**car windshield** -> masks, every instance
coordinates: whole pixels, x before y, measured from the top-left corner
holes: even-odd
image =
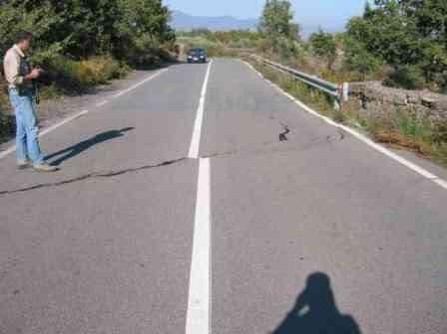
[[[193,49],[188,52],[192,55],[204,55],[205,53],[203,49]]]

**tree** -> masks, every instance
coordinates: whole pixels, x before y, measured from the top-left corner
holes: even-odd
[[[125,61],[129,51],[138,49],[142,52],[160,47],[164,43],[175,40],[175,35],[169,24],[169,9],[159,0],[55,0],[0,0],[0,46],[3,51],[11,45],[17,31],[23,29],[32,31],[35,36],[35,48],[39,50],[38,54],[47,56],[61,54],[76,59],[87,58],[94,55],[111,54]]]
[[[99,53],[104,53],[110,50],[111,46],[115,40],[117,35],[117,31],[115,23],[120,20],[121,14],[116,0],[99,0],[95,1],[85,0],[66,0],[62,1],[56,0],[8,0],[4,2],[16,8],[16,12],[25,15],[31,15],[39,11],[43,8],[50,9],[51,16],[47,14],[32,28],[37,28],[47,20],[51,20],[48,30],[36,38],[37,42],[51,44],[57,43],[61,44],[63,48],[63,52],[75,58],[84,58]]]
[[[293,13],[291,3],[286,0],[267,0],[260,20],[259,31],[265,40],[261,44],[263,49],[273,51],[280,54],[282,57],[287,58],[296,56],[301,50],[301,46],[299,43],[300,38],[299,35],[299,25],[293,22]]]
[[[267,0],[264,8],[259,27],[260,32],[266,36],[273,39],[281,36],[290,39],[295,40],[299,39],[299,26],[292,22],[294,15],[290,1],[285,0]]]
[[[32,31],[36,39],[36,48],[54,48],[53,43],[44,41],[47,35],[51,32],[53,25],[57,22],[58,18],[53,9],[49,3],[44,3],[34,10],[30,11],[26,10],[26,2],[23,3],[10,1],[0,2],[0,52],[3,56],[7,49],[11,47],[14,42],[15,37],[19,31],[24,30]]]
[[[427,38],[447,44],[447,2],[444,0],[401,0],[401,4],[405,11],[406,15],[414,19],[419,32],[421,36]]]
[[[396,73],[404,74],[407,70],[413,73],[411,77],[416,78],[415,73],[422,73],[426,81],[435,83],[441,86],[446,84],[447,64],[447,39],[446,35],[447,9],[447,2],[443,0],[374,0],[374,6],[367,3],[363,17],[351,19],[347,27],[347,63],[352,65],[358,63],[358,52],[367,55],[367,59],[374,59],[385,62],[393,67]]]
[[[337,44],[334,35],[329,33],[325,33],[321,28],[319,31],[311,35],[310,39],[310,43],[312,47],[313,53],[317,56],[325,60],[327,64],[328,69],[332,69],[332,67],[337,57]]]
[[[119,7],[122,17],[118,23],[119,39],[120,43],[115,46],[115,54],[120,58],[130,58],[133,63],[142,63],[146,61],[145,55],[151,50],[157,50],[165,43],[169,43],[173,44],[175,40],[175,33],[168,24],[170,16],[168,8],[162,4],[161,0],[118,0]]]
[[[419,36],[423,44],[423,58],[420,63],[421,67],[424,71],[426,76],[429,81],[433,81],[439,85],[443,91],[447,90],[447,1],[443,0],[426,0],[422,1],[410,0],[402,0],[406,15],[414,20]]]

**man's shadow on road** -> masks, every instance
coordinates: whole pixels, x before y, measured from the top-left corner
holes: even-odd
[[[110,140],[118,138],[124,136],[126,132],[130,131],[134,129],[134,127],[129,127],[118,130],[112,130],[101,133],[94,136],[86,140],[80,142],[74,145],[57,152],[51,154],[45,157],[45,160],[48,161],[54,158],[59,157],[55,160],[51,162],[51,165],[57,166],[61,165],[64,161],[68,160],[80,154],[94,146]]]
[[[314,273],[308,277],[305,289],[298,297],[294,306],[280,325],[272,334],[361,334],[359,326],[351,316],[341,314],[337,307],[331,286],[329,277],[323,273]]]

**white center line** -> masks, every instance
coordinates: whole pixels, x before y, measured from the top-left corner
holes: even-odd
[[[197,159],[199,156],[199,151],[201,136],[202,126],[203,122],[204,108],[208,83],[211,69],[212,61],[210,61],[206,73],[202,89],[198,108],[195,121],[193,133],[191,142],[188,157],[191,159]]]
[[[207,157],[206,159],[200,159],[198,181],[197,200],[196,205],[194,229],[192,259],[191,266],[189,288],[189,294],[186,325],[186,334],[210,334],[210,257],[211,247],[210,238],[211,222],[210,175],[210,161]]]

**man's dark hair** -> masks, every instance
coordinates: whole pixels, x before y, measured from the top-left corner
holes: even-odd
[[[15,42],[17,44],[25,40],[31,40],[33,38],[33,34],[27,31],[22,31],[18,33],[16,37]]]

